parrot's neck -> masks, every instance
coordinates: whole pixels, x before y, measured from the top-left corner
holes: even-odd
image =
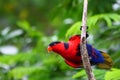
[[[72,55],[76,55],[77,50],[76,52],[78,44],[79,43],[75,42],[71,41],[73,42],[64,43],[56,47],[54,47],[54,52],[55,52],[60,55],[66,60],[70,60],[74,58],[72,57],[76,57]]]

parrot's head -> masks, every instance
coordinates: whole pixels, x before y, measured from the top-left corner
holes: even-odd
[[[71,43],[75,45],[75,44],[79,44],[80,42],[80,35],[73,35],[73,36],[69,38],[68,43],[63,42],[59,41],[51,42],[48,46],[47,51],[48,49],[48,52],[52,51],[60,54],[66,52],[69,46],[70,43],[71,45]]]
[[[47,49],[49,53],[51,51],[58,53],[61,53],[59,52],[63,51],[64,47],[63,49],[64,45],[63,44],[65,43],[58,41],[54,41],[56,42],[53,42],[49,44]]]

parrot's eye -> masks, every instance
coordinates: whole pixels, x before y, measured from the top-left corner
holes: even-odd
[[[55,41],[57,42],[53,42],[49,44],[49,46],[53,46],[59,43],[62,43],[59,41]]]

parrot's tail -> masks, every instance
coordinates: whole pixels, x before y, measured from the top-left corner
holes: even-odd
[[[96,67],[106,69],[111,69],[113,65],[113,62],[110,56],[106,53],[101,51],[101,53],[103,56],[105,60],[104,63],[100,63],[96,65],[98,66]]]

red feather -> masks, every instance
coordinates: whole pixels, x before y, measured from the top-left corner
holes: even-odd
[[[67,64],[72,67],[76,68],[81,67],[83,67],[83,65],[80,52],[80,40],[81,42],[80,37],[80,35],[74,35],[76,36],[72,36],[67,43],[56,41],[58,42],[53,42],[49,44],[48,48],[48,52],[49,51],[53,50],[51,51],[55,52],[60,55],[65,59],[66,64]],[[88,44],[87,43],[87,48],[89,56],[89,57],[93,59],[90,59],[90,61],[92,66],[93,65],[95,64],[99,66],[97,67],[104,68],[110,69],[112,66],[112,60],[109,56],[108,54],[101,52],[98,50],[94,48],[92,48],[92,46]]]
[[[68,42],[69,43],[64,44],[66,43],[61,42],[56,44],[56,42],[51,43],[49,46],[50,47],[52,47],[52,51],[56,52],[57,53],[62,56],[65,60],[66,63],[71,66],[75,68],[82,66],[82,61],[81,57],[82,56],[77,56],[77,53],[80,55],[79,49],[78,48],[80,41],[80,35],[79,38],[77,34],[76,36],[71,37]],[[67,50],[65,47],[65,45],[68,45],[69,47]]]

